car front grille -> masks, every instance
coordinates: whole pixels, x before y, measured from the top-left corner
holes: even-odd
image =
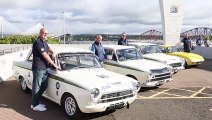
[[[181,67],[183,65],[180,63],[172,63],[174,64],[170,64],[170,66],[175,67]]]
[[[153,69],[150,71],[154,74],[161,74],[169,72],[169,70],[166,66],[165,68],[159,69]]]
[[[120,100],[132,97],[134,96],[133,93],[133,91],[131,90],[124,90],[126,91],[122,91],[113,93],[104,94],[102,95],[100,100],[99,103],[105,103],[114,101],[119,100]]]
[[[153,76],[150,80],[151,81],[158,81],[162,80],[171,79],[171,74],[169,73],[166,73],[162,74],[158,74]]]

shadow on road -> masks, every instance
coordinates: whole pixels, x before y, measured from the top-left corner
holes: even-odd
[[[154,90],[160,88],[157,86],[153,87],[143,87],[138,91],[141,92],[145,92],[150,90]]]

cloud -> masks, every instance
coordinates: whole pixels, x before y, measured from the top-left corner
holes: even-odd
[[[143,32],[147,31],[151,29],[156,29],[160,31],[162,30],[160,11],[159,4],[158,0],[65,0],[61,1],[55,0],[26,0],[6,0],[0,2],[0,15],[5,18],[10,22],[20,27],[24,31],[34,24],[35,25],[40,22],[53,31],[58,31],[60,25],[59,18],[62,22],[64,15],[67,28],[70,31],[74,34],[81,33],[121,33],[122,31],[126,31],[129,33],[135,33],[139,34]],[[211,0],[204,0],[204,2],[199,0],[184,0],[184,11],[183,24],[182,29],[185,30],[192,27],[196,27],[200,26],[211,27],[212,25],[212,18],[210,13],[212,8],[212,4]]]

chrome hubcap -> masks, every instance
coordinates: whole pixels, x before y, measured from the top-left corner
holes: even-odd
[[[26,88],[26,82],[27,81],[23,80],[21,85],[23,90],[27,89]]]
[[[65,101],[65,109],[67,113],[67,114],[71,116],[75,114],[76,110],[76,104],[74,100],[70,97],[68,97]]]

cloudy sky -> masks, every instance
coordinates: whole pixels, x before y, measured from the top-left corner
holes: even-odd
[[[73,34],[90,33],[121,33],[124,31],[130,34],[140,34],[151,29],[162,31],[161,19],[160,12],[159,4],[158,0],[59,0],[0,0],[0,20],[4,18],[4,32],[10,32],[25,31],[31,27],[38,24],[40,22],[48,28],[50,32],[60,32],[65,29],[58,26],[62,26],[63,16],[65,16],[65,22],[66,24],[65,31],[69,32]],[[182,32],[196,27],[212,27],[212,0],[184,0],[184,14],[183,21]]]

